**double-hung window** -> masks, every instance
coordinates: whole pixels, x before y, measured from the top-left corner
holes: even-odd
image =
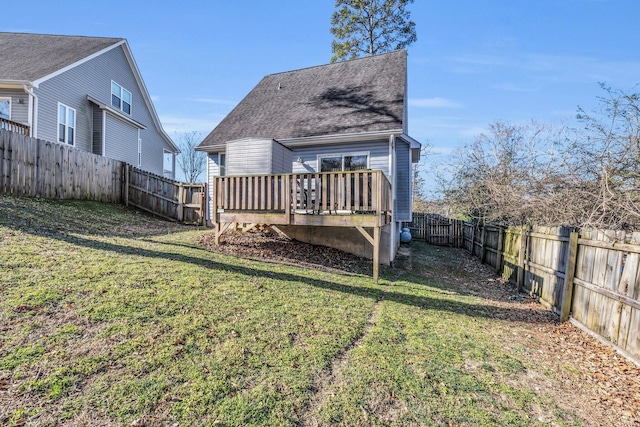
[[[111,99],[112,105],[130,116],[131,110],[132,97],[131,93],[118,84],[112,81],[111,84]]]
[[[58,106],[58,141],[64,143],[71,145],[74,145],[75,141],[76,115],[76,110],[63,104],[59,103]]]
[[[320,172],[332,172],[349,171],[364,170],[368,169],[368,163],[369,157],[368,153],[355,153],[351,154],[345,154],[321,156],[318,157]]]

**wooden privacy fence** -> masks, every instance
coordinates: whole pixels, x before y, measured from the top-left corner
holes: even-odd
[[[124,203],[170,220],[192,223],[204,224],[206,216],[206,183],[191,184],[174,181],[133,167],[126,163],[88,152],[63,144],[54,143],[0,128],[0,194],[45,198],[93,200],[111,203]]]
[[[458,247],[462,247],[463,235],[462,229],[464,225],[464,221],[458,220],[450,219],[438,214],[421,213],[415,212],[412,215],[412,221],[406,226],[410,229],[413,239],[427,242],[431,244]]]
[[[30,197],[69,199],[84,199],[115,203],[120,203],[122,196],[122,162],[76,149],[72,147],[26,136],[18,133],[0,129],[0,193]]]
[[[571,318],[572,323],[608,341],[623,354],[640,363],[640,233],[626,233],[621,231],[581,230],[565,227],[516,227],[506,228],[487,226],[478,228],[471,224],[464,224],[464,247],[483,262],[491,266],[504,278],[517,285],[519,290],[524,290],[539,298],[540,302],[559,314],[563,321]]]
[[[206,217],[206,183],[187,183],[179,182],[124,164],[124,186],[123,203],[127,206],[133,206],[169,220],[190,223],[205,225]]]

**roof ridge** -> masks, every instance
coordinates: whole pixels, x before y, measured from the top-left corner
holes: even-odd
[[[111,39],[120,41],[126,38],[118,37],[94,36],[80,35],[59,34],[41,33],[19,32],[12,32],[2,31],[0,34],[27,35],[39,36],[62,37],[88,38],[95,39],[106,39],[104,40]]]
[[[348,60],[312,66],[304,67],[298,69],[273,73],[268,74],[263,77],[265,78],[282,74],[287,74],[302,71],[318,68],[330,66],[335,66],[346,63],[353,62],[375,58],[381,57],[386,55],[395,54],[402,52],[406,53],[406,49],[398,49],[396,50],[379,54],[361,57],[349,59]]]

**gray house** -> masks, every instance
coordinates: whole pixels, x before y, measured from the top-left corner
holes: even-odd
[[[171,178],[175,177],[175,154],[180,151],[163,129],[126,40],[121,38],[88,37],[15,33],[0,33],[0,126],[25,133],[34,137],[64,144],[129,163],[142,169]]]
[[[374,259],[374,275],[377,275],[377,263],[388,263],[395,257],[402,223],[412,221],[411,165],[419,160],[420,144],[409,136],[407,127],[406,50],[266,76],[197,147],[208,154],[208,174],[211,220],[216,226],[216,233],[221,234],[232,224],[260,224],[273,225],[294,239],[338,248]]]

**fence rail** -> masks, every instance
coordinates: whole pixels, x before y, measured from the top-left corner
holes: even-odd
[[[133,206],[170,220],[193,223],[204,224],[206,208],[206,184],[189,184],[171,180],[133,167],[123,162],[77,149],[67,145],[50,142],[0,128],[0,194],[6,194],[29,197],[94,200],[111,203],[122,203]]]

